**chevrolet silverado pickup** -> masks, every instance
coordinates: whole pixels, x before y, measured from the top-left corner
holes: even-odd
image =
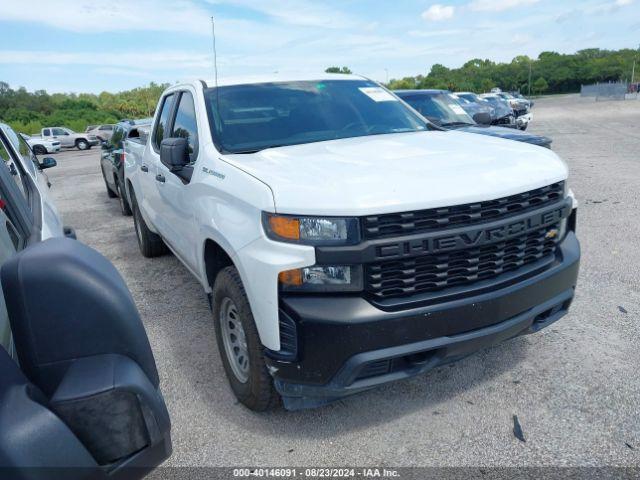
[[[568,186],[568,167],[553,151],[532,145],[441,128],[428,121],[380,85],[361,76],[334,74],[307,78],[273,76],[220,81],[215,84],[197,81],[170,86],[161,96],[145,152],[135,161],[125,163],[125,183],[132,204],[135,229],[141,253],[150,258],[171,250],[202,285],[209,298],[219,351],[231,388],[241,403],[253,410],[265,410],[281,399],[286,410],[314,407],[389,382],[414,376],[499,342],[545,328],[566,314],[574,296],[580,259],[580,247],[575,233],[577,204]]]

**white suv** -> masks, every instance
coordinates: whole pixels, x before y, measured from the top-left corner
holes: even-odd
[[[568,167],[553,151],[517,142],[453,131],[441,131],[379,84],[358,76],[331,74],[309,78],[287,77],[249,78],[219,82],[218,87],[199,81],[172,86],[162,94],[145,154],[125,166],[125,176],[140,248],[147,258],[172,250],[209,293],[220,352],[232,389],[242,403],[255,410],[266,409],[280,395],[287,409],[313,407],[384,383],[418,374],[497,342],[546,327],[566,314],[574,294],[581,250],[575,235],[575,205],[567,186]]]

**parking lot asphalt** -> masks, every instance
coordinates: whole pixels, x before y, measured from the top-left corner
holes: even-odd
[[[173,255],[147,260],[139,253],[131,218],[121,216],[116,199],[108,199],[99,168],[99,149],[57,153],[58,167],[49,170],[54,198],[66,224],[76,228],[79,239],[100,251],[115,264],[131,290],[145,324],[157,362],[163,392],[172,418],[174,453],[167,465],[216,466],[545,466],[640,465],[640,220],[640,101],[598,102],[570,96],[537,99],[530,131],[553,137],[553,149],[571,165],[570,185],[579,200],[578,231],[583,253],[578,292],[570,314],[539,334],[518,338],[481,352],[458,363],[315,410],[290,413],[282,410],[259,414],[249,411],[236,402],[226,380],[217,350],[211,316],[203,290]],[[513,415],[518,415],[526,443],[513,437]]]

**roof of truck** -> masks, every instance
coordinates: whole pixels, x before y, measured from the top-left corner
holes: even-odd
[[[290,74],[279,73],[251,76],[227,77],[219,77],[217,82],[218,86],[226,86],[260,83],[273,83],[284,82],[307,81],[349,80],[367,80],[365,77],[353,74],[331,74],[323,72],[315,75],[305,74]],[[208,87],[213,87],[217,84],[214,78],[209,79],[202,79]]]

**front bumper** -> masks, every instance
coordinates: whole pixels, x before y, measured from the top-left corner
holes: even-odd
[[[517,117],[516,119],[516,123],[518,127],[520,127],[526,125],[531,122],[533,117],[531,113],[527,113],[525,114]]]
[[[294,362],[278,358],[277,352],[267,352],[267,365],[274,378],[275,387],[282,396],[285,407],[292,410],[319,406],[348,395],[360,392],[385,383],[410,377],[464,357],[478,350],[517,336],[535,332],[551,324],[566,314],[573,298],[579,269],[580,247],[575,235],[571,230],[559,246],[555,262],[545,270],[493,291],[446,302],[399,311],[386,311],[379,309],[363,298],[352,296],[281,296],[280,315],[294,320],[297,329],[298,355]]]

